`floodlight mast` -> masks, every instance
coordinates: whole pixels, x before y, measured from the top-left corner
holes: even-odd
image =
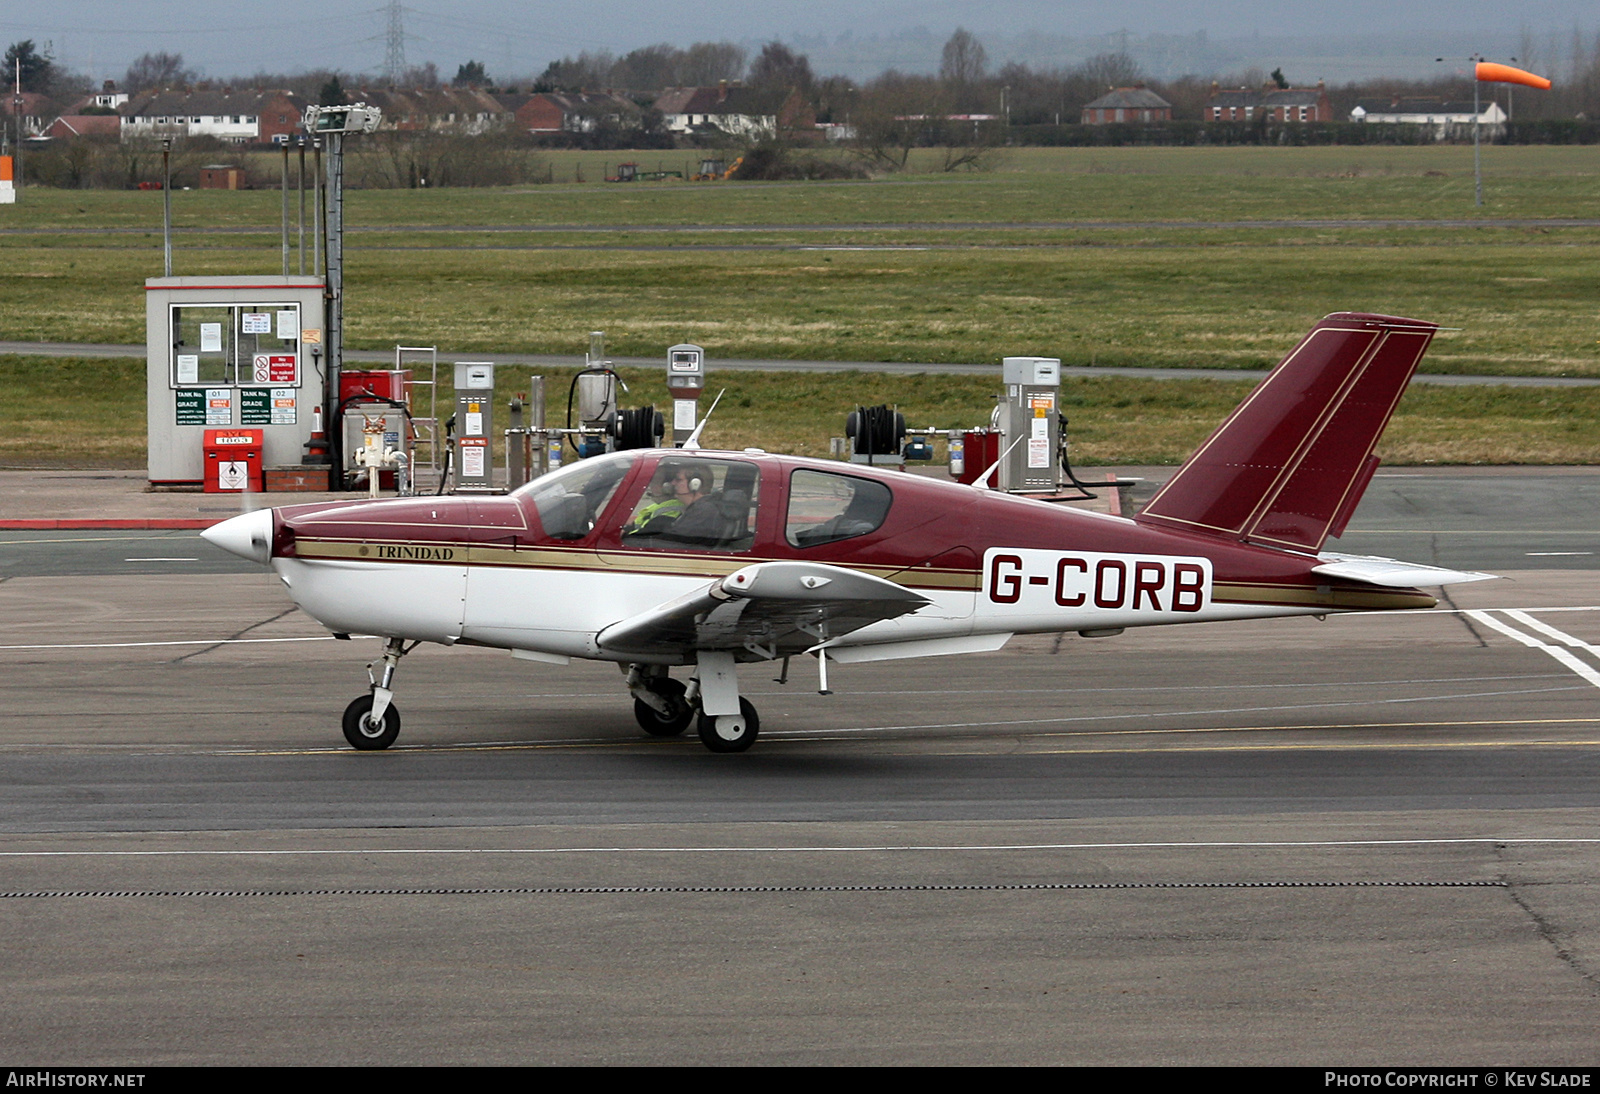
[[[334,418],[338,410],[342,361],[343,193],[343,140],[346,133],[373,133],[381,122],[381,109],[362,103],[349,106],[307,106],[303,124],[310,133],[327,136],[328,150],[326,190],[328,203],[325,296],[326,303],[325,338],[327,381],[328,434],[332,451],[335,487],[343,489],[342,427]]]

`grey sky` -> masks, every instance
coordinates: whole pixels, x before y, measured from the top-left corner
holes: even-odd
[[[1014,58],[1034,65],[1071,64],[1099,44],[1116,45],[1123,30],[1134,45],[1164,36],[1153,72],[1164,66],[1204,72],[1207,65],[1243,67],[1280,57],[1292,57],[1301,79],[1347,79],[1376,70],[1408,75],[1427,70],[1435,53],[1512,54],[1525,27],[1550,63],[1565,64],[1575,26],[1592,36],[1597,18],[1593,3],[1574,0],[1452,0],[1397,4],[1390,0],[1350,0],[1334,5],[1306,0],[1225,0],[1207,5],[1169,0],[1125,0],[1117,4],[1064,0],[1002,0],[980,5],[939,0],[705,0],[693,5],[644,0],[595,0],[582,4],[497,0],[461,5],[411,0],[404,11],[408,63],[435,62],[447,77],[465,59],[484,60],[490,73],[513,79],[536,72],[561,55],[603,49],[619,53],[651,43],[728,39],[752,45],[775,38],[808,46],[819,71],[878,70],[880,58],[912,70],[937,64],[937,44],[960,24],[982,37],[995,64]],[[189,63],[211,76],[247,76],[259,70],[292,72],[325,67],[376,73],[384,63],[387,20],[382,0],[237,0],[227,5],[196,0],[61,0],[50,2],[9,0],[0,10],[0,37],[51,42],[60,62],[99,78],[117,77],[144,51],[182,52]],[[1196,49],[1170,39],[1206,33]],[[1255,57],[1250,43],[1260,37],[1261,55]]]

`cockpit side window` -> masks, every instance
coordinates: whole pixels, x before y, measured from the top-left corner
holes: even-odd
[[[533,500],[542,530],[549,538],[561,540],[580,540],[588,534],[634,463],[633,459],[598,458],[592,462],[579,462],[535,480],[516,492],[516,497]]]
[[[646,491],[633,508],[621,531],[621,544],[626,547],[668,550],[747,551],[754,542],[760,481],[760,467],[750,462],[672,456],[661,459]]]
[[[877,530],[886,521],[893,494],[886,485],[878,481],[819,471],[801,469],[793,472],[790,482],[786,535],[788,542],[795,547],[806,548],[865,535]]]

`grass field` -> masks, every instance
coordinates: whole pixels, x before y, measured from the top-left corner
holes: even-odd
[[[751,446],[805,455],[827,456],[829,437],[843,435],[845,416],[858,404],[899,406],[912,427],[952,428],[987,424],[998,385],[990,378],[969,376],[740,372],[713,376],[702,410],[723,386],[727,390],[706,432],[707,445],[735,449]],[[1600,462],[1600,388],[1562,389],[1418,386],[1408,391],[1379,451],[1387,463],[1530,463],[1579,464]],[[145,464],[144,361],[0,356],[0,467],[106,466],[141,467]],[[1070,379],[1063,383],[1063,403],[1076,464],[1173,464],[1181,461],[1251,389],[1248,382]],[[626,406],[668,406],[663,375],[630,373]],[[562,424],[572,370],[544,369],[549,424]],[[527,389],[528,369],[503,367],[497,371],[497,394],[503,401]]]
[[[1473,207],[1470,146],[1373,148],[1012,149],[992,171],[947,175],[924,170],[859,182],[613,185],[597,181],[608,163],[684,159],[683,153],[548,153],[554,184],[503,189],[351,192],[347,249],[347,343],[357,348],[437,344],[444,359],[477,352],[581,353],[596,328],[616,355],[655,356],[677,341],[696,341],[717,357],[994,363],[1008,353],[1058,356],[1067,364],[1260,368],[1273,364],[1322,313],[1354,309],[1416,316],[1444,324],[1424,371],[1600,376],[1596,302],[1600,276],[1600,152],[1586,147],[1486,147],[1484,208]],[[143,279],[161,273],[160,193],[32,190],[0,211],[0,339],[137,343],[144,341]],[[1594,395],[1495,390],[1479,396],[1419,388],[1390,436],[1391,456],[1409,460],[1587,462],[1597,458]],[[727,442],[818,451],[851,403],[896,402],[945,426],[986,420],[994,383],[933,380],[738,376],[739,401],[718,413]],[[1217,421],[1239,394],[1227,385],[1147,385],[1073,386],[1079,458],[1121,463],[1176,459]],[[279,193],[176,192],[175,274],[277,273]],[[12,461],[38,443],[27,431],[52,413],[6,388],[0,455]],[[87,381],[86,402],[108,390]],[[127,435],[110,446],[132,458]]]

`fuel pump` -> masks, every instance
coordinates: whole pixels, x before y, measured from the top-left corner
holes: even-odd
[[[489,362],[455,362],[456,409],[455,414],[455,446],[453,464],[457,493],[484,493],[497,492],[493,479],[492,436],[494,364]]]
[[[999,471],[999,489],[1012,492],[1053,492],[1057,486],[1056,456],[1060,437],[1058,416],[1060,373],[1060,359],[1034,357],[1007,357],[1002,360],[1005,393],[999,405],[998,425],[1003,435],[1004,448]]]
[[[692,433],[698,421],[698,400],[705,386],[705,353],[701,347],[691,344],[678,344],[667,350],[667,387],[673,402],[673,445],[680,447]]]

